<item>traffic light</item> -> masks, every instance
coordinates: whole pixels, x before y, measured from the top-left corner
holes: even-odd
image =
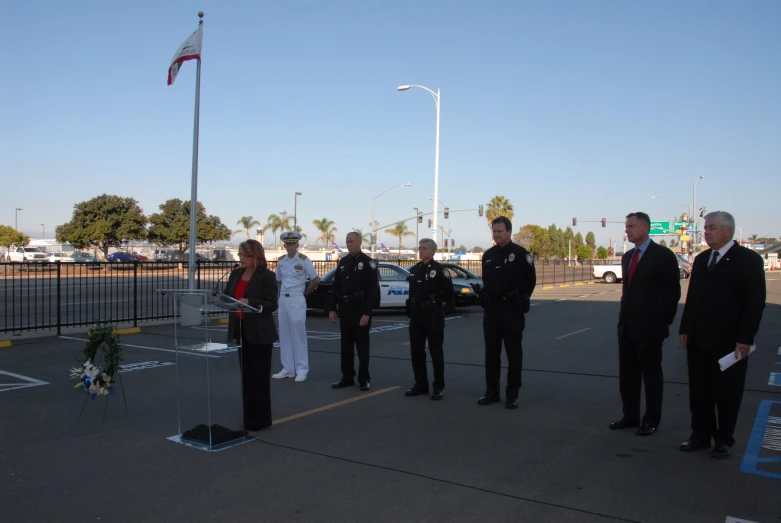
[[[607,219],[603,218],[601,220],[602,227],[606,227],[606,220]]]
[[[444,219],[448,219],[449,217],[449,208],[447,207],[445,207],[444,212]]]
[[[481,218],[483,215],[483,205],[479,205],[478,212],[478,214]]]
[[[455,247],[455,240],[451,238],[451,245],[454,249]]]
[[[428,219],[428,228],[432,228],[432,219]]]
[[[448,245],[448,239],[445,239],[445,246],[447,249]]]
[[[420,212],[418,212],[417,218],[417,222],[420,223],[422,223],[423,219],[423,214]]]
[[[577,218],[573,217],[572,220],[572,225],[573,227],[577,225]]]

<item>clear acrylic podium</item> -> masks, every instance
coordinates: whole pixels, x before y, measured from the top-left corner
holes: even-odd
[[[215,315],[241,311],[245,314],[261,313],[262,307],[255,308],[240,302],[224,294],[202,289],[158,289],[159,294],[171,296],[174,301],[175,324],[177,435],[167,438],[172,441],[210,452],[216,452],[254,440],[244,431],[243,422],[242,376],[238,353],[238,345],[224,343],[226,336],[225,329],[217,326]]]

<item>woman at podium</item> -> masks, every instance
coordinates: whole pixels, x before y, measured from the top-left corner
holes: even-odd
[[[244,312],[230,313],[228,328],[228,342],[235,340],[239,346],[239,357],[242,376],[244,423],[245,430],[256,431],[270,427],[272,423],[271,408],[270,385],[272,350],[273,343],[278,339],[278,333],[272,314],[278,307],[278,294],[275,273],[268,269],[263,246],[256,240],[247,240],[239,245],[239,267],[232,271],[225,290],[225,294],[254,307],[262,306],[262,313]]]

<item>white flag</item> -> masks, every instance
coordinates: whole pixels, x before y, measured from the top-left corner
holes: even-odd
[[[203,35],[202,26],[200,23],[197,29],[179,48],[175,54],[168,72],[168,85],[172,85],[183,62],[189,60],[196,59],[200,59]]]

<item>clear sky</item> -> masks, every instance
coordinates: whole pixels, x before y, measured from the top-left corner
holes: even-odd
[[[527,223],[565,227],[577,216],[579,232],[595,231],[599,245],[623,237],[623,224],[586,223],[587,219],[620,222],[629,211],[647,211],[653,220],[667,220],[687,210],[697,177],[697,206],[733,212],[744,235],[781,235],[781,2],[774,0],[537,1],[307,1],[273,2],[207,1],[61,2],[34,0],[4,3],[0,39],[0,223],[12,226],[19,206],[19,228],[29,235],[51,237],[55,226],[70,220],[74,204],[104,193],[136,198],[147,215],[169,198],[190,199],[195,62],[185,63],[173,87],[165,84],[174,51],[197,27],[197,10],[205,11],[201,94],[199,200],[233,229],[240,216],[251,215],[264,222],[269,214],[294,210],[294,192],[299,190],[298,220],[311,242],[317,236],[311,222],[324,216],[336,222],[339,240],[353,228],[370,228],[372,198],[395,184],[412,183],[376,199],[377,220],[382,224],[414,215],[413,206],[431,213],[434,184],[435,103],[425,90],[395,91],[399,84],[420,84],[442,92],[439,200],[453,209],[474,208],[501,193],[515,205],[514,230]],[[447,226],[458,244],[490,246],[487,222],[471,211],[452,214]],[[379,240],[392,245],[393,237],[380,232]],[[656,199],[659,195],[687,205]]]

